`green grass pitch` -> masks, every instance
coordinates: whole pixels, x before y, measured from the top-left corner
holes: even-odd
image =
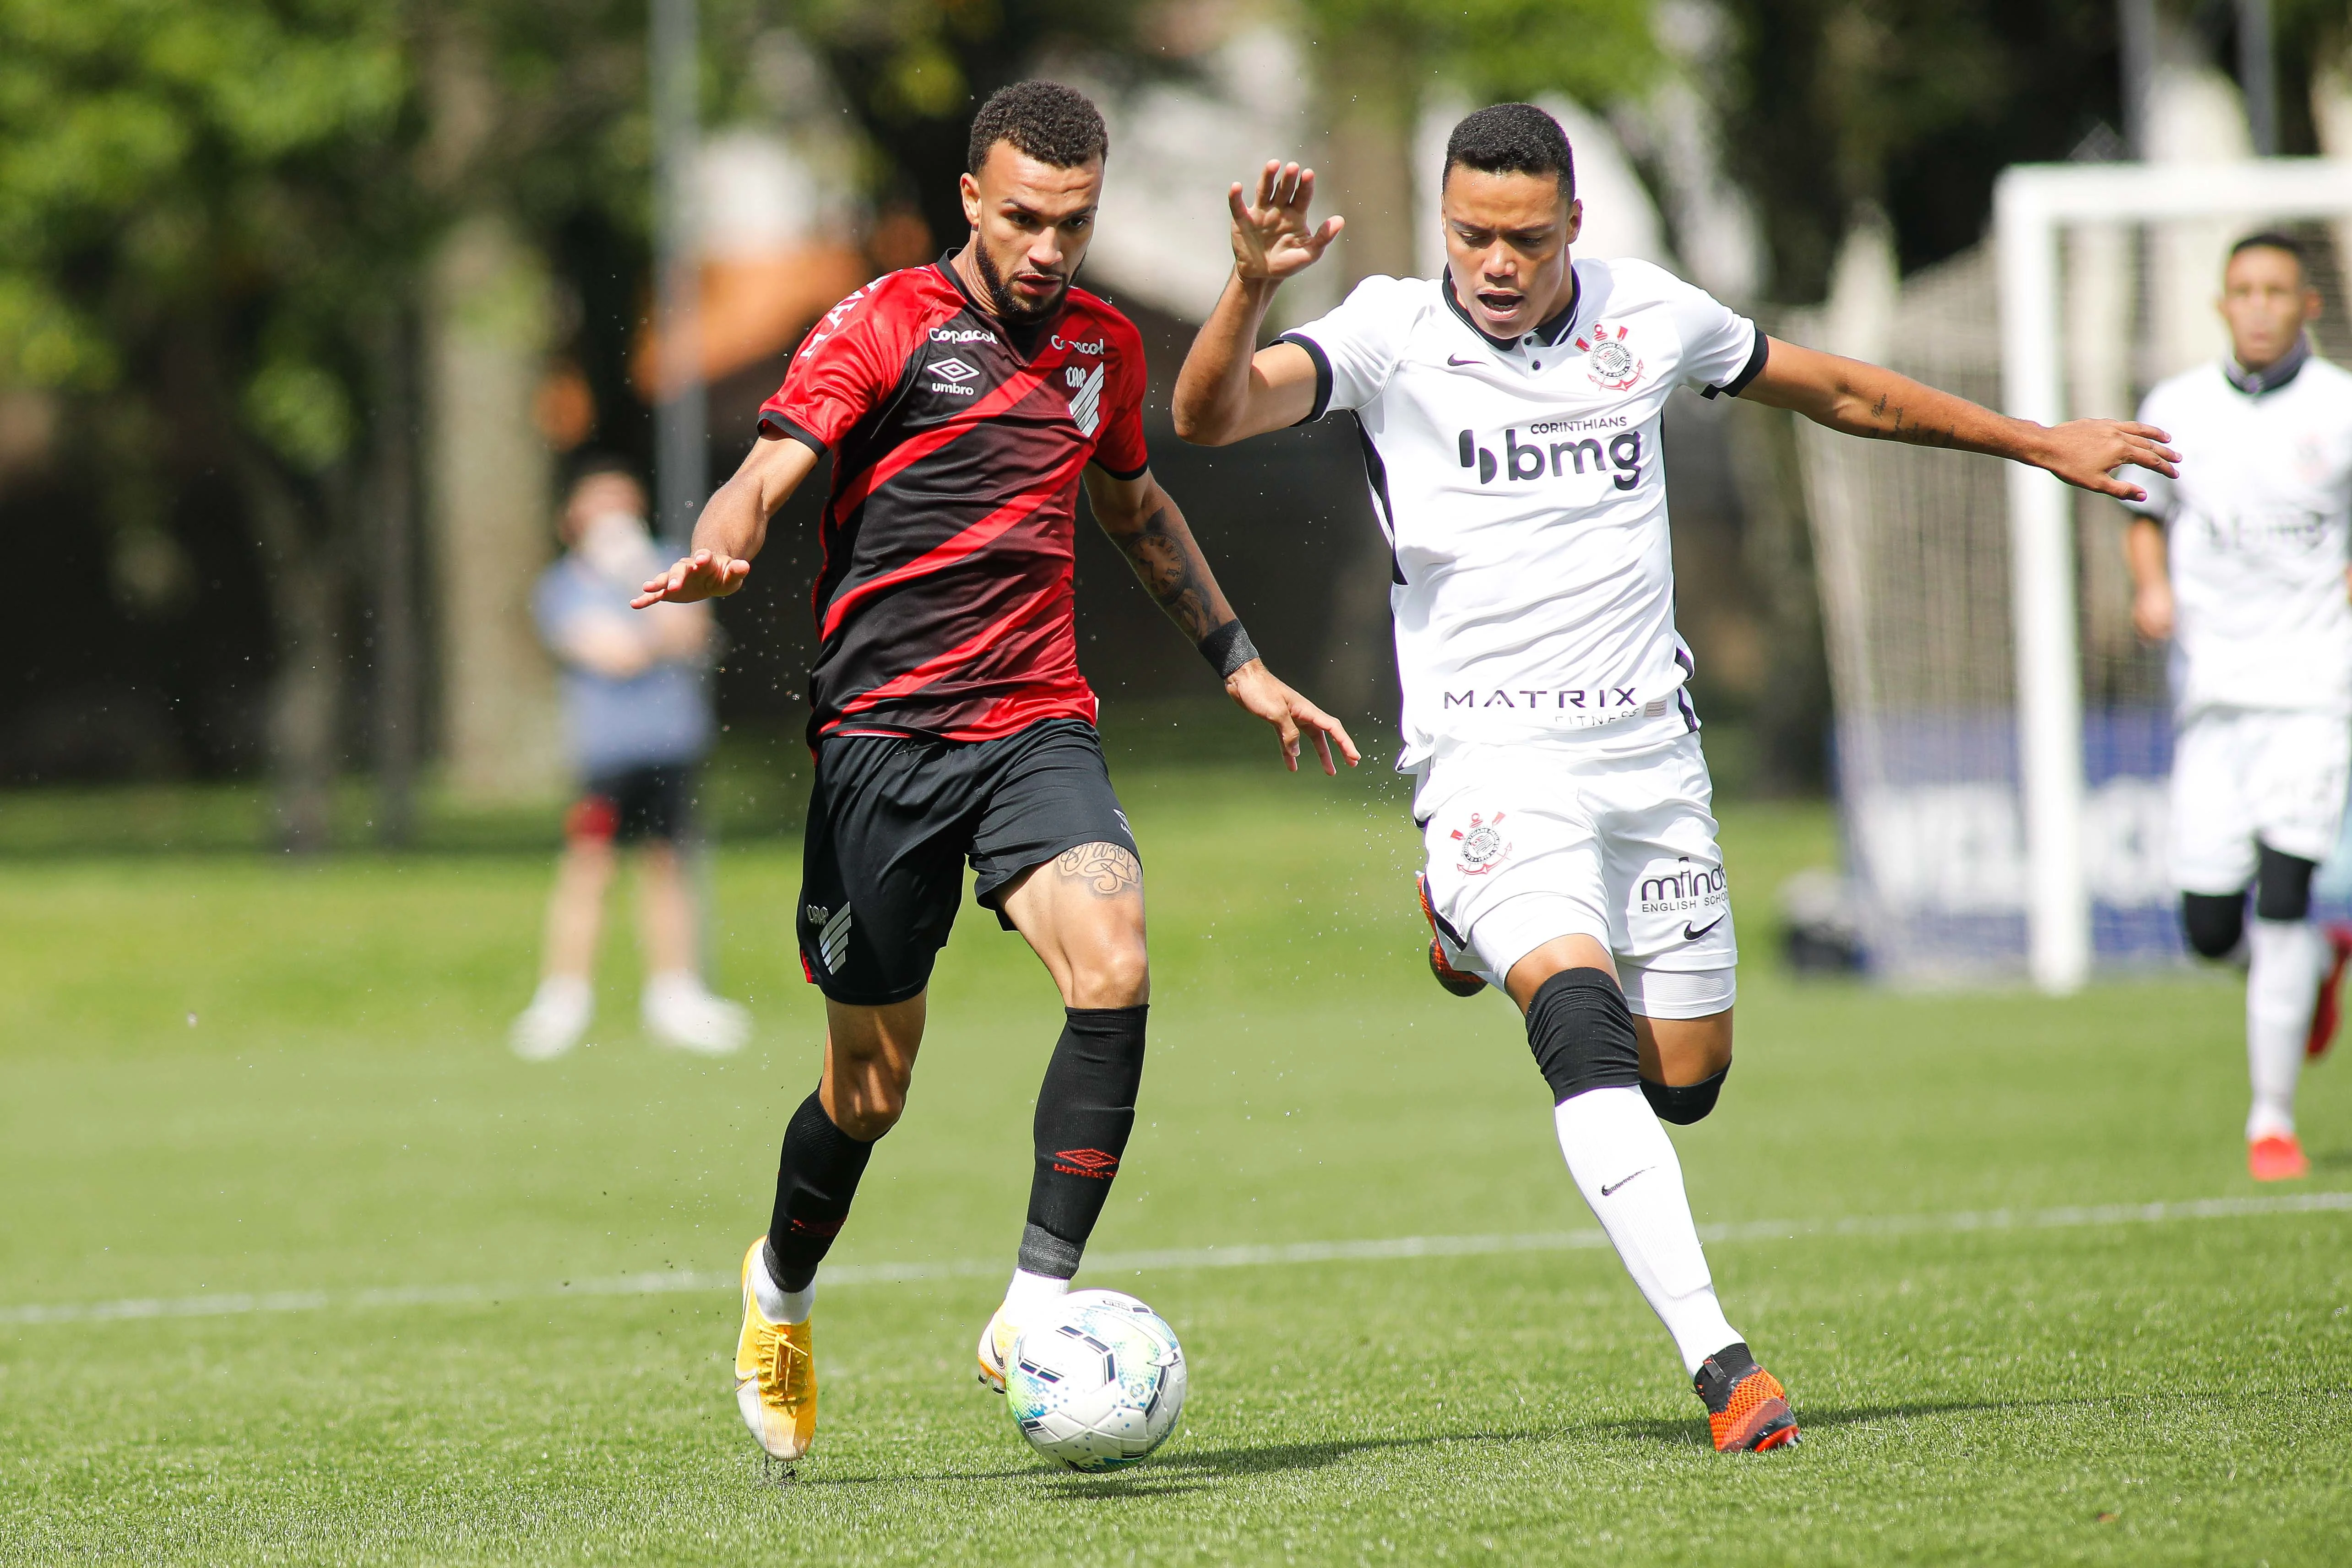
[[[0,866],[0,1562],[72,1563],[2345,1563],[2352,1548],[2352,1210],[2282,1205],[2243,1176],[2237,988],[2184,976],[2053,1001],[2021,993],[1913,997],[1790,980],[1773,962],[1769,893],[1782,873],[1830,852],[1820,808],[1727,810],[1725,839],[1746,943],[1737,1068],[1717,1116],[1676,1135],[1727,1309],[1793,1394],[1806,1442],[1763,1458],[1717,1458],[1666,1339],[1592,1229],[1552,1145],[1545,1095],[1507,1003],[1447,998],[1425,976],[1409,883],[1415,845],[1392,788],[1206,767],[1121,776],[1147,855],[1157,993],[1142,1122],[1095,1251],[1192,1256],[1084,1276],[1143,1294],[1183,1334],[1194,1368],[1184,1426],[1151,1465],[1105,1479],[1045,1469],[971,1376],[971,1346],[1008,1269],[1024,1210],[1031,1099],[1059,1018],[1049,983],[1015,939],[968,916],[942,962],[910,1113],[877,1156],[817,1312],[822,1432],[796,1481],[767,1487],[730,1396],[730,1289],[635,1289],[630,1275],[726,1274],[763,1222],[782,1122],[815,1077],[818,1009],[790,948],[795,854],[777,841],[729,848],[715,872],[723,983],[759,1010],[757,1045],[719,1063],[654,1050],[636,1030],[627,942],[614,933],[594,1047],[536,1069],[505,1053],[504,1023],[528,992],[546,862],[510,852],[288,864],[223,853],[20,856]],[[2352,1062],[2331,1061],[2306,1080],[2307,1196],[2352,1190]],[[1467,1238],[1452,1256],[1301,1258],[1295,1244]],[[182,1297],[249,1310],[122,1315],[104,1303]],[[1204,1267],[1201,1250],[1240,1247],[1268,1261]]]

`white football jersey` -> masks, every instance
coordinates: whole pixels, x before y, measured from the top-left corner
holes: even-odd
[[[2347,601],[2347,526],[2352,524],[2352,373],[2313,357],[2283,385],[2251,396],[2232,385],[2220,364],[2208,364],[2161,382],[2146,398],[2138,417],[2167,431],[2181,456],[2177,481],[2137,468],[2126,471],[2149,492],[2137,509],[2166,521],[2171,581],[2177,601],[2175,697],[2183,719],[2210,708],[2306,711],[2352,716],[2352,601]]]
[[[1667,502],[1660,442],[1663,407],[1675,384],[1736,393],[1763,367],[1766,339],[1753,322],[1648,262],[1574,260],[1575,295],[1559,317],[1514,341],[1493,340],[1474,326],[1445,279],[1366,278],[1331,314],[1284,335],[1313,357],[1318,381],[1314,415],[1349,410],[1360,423],[1376,513],[1393,549],[1391,600],[1402,694],[1403,768],[1465,744],[1563,742],[1613,756],[1647,750],[1698,727],[1684,689],[1693,663],[1675,627]]]

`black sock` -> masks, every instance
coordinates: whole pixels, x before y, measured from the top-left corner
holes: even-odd
[[[1135,1103],[1143,1064],[1148,1005],[1117,1009],[1071,1009],[1043,1082],[1034,1124],[1035,1166],[1019,1268],[1063,1280],[1075,1276],[1086,1244],[1102,1209],[1134,1124]]]
[[[1641,1089],[1660,1121],[1676,1124],[1692,1124],[1705,1118],[1714,1109],[1728,1071],[1728,1065],[1718,1072],[1690,1085],[1674,1086],[1642,1079]]]
[[[854,1195],[875,1145],[845,1134],[825,1113],[818,1094],[813,1092],[799,1106],[788,1124],[782,1144],[768,1246],[769,1264],[776,1283],[788,1292],[806,1290],[848,1214]]]
[[[1736,1341],[1706,1358],[1694,1377],[1694,1387],[1711,1413],[1720,1413],[1728,1407],[1730,1395],[1735,1385],[1758,1366],[1745,1341]]]

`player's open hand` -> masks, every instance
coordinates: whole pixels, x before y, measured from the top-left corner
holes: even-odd
[[[2146,500],[2145,489],[2116,476],[2116,469],[2133,465],[2174,478],[2179,454],[2168,446],[2168,434],[2152,425],[2104,419],[2079,419],[2051,428],[2040,465],[2076,487],[2129,501]]]
[[[751,563],[747,559],[721,555],[709,549],[699,549],[675,563],[667,571],[647,580],[631,602],[631,609],[642,609],[660,602],[685,603],[730,595],[739,590],[748,576]]]
[[[1315,225],[1307,216],[1315,182],[1314,172],[1297,164],[1269,161],[1258,176],[1255,204],[1244,202],[1244,186],[1237,183],[1229,187],[1229,204],[1233,218],[1232,241],[1237,273],[1243,279],[1279,281],[1298,273],[1318,260],[1344,226],[1344,219],[1334,215]]]
[[[1360,763],[1360,755],[1342,724],[1274,676],[1261,660],[1253,659],[1237,669],[1225,682],[1227,691],[1240,707],[1275,727],[1288,769],[1297,771],[1302,732],[1310,734],[1326,775],[1337,775],[1331,747],[1334,741],[1351,768]]]

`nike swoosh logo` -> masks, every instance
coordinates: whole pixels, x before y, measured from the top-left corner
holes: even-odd
[[[1716,928],[1727,916],[1718,916],[1716,920],[1706,926],[1694,930],[1686,921],[1684,936],[1685,940],[1696,940]]]
[[[1448,366],[1458,367],[1465,367],[1475,366],[1482,362],[1475,358],[1466,359],[1456,357],[1450,355],[1447,361]]]
[[[1601,1196],[1605,1197],[1611,1196],[1631,1181],[1652,1167],[1643,1167],[1612,1184],[1603,1185],[1600,1189]]]

